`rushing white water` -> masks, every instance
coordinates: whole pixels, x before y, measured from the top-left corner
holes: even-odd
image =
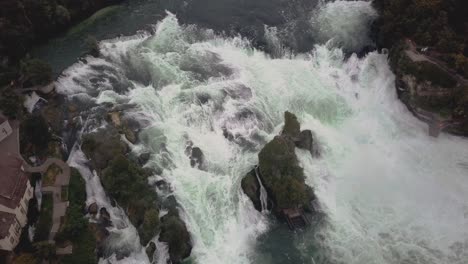
[[[273,259],[255,259],[256,239],[270,227],[267,216],[255,211],[251,202],[240,190],[240,180],[257,162],[257,154],[263,145],[281,131],[283,113],[287,110],[294,112],[300,119],[303,129],[313,129],[321,146],[321,158],[314,158],[307,152],[298,150],[297,154],[306,173],[308,184],[314,187],[321,207],[326,216],[325,223],[290,240],[277,243],[293,243],[307,263],[365,263],[386,264],[401,263],[416,264],[465,263],[468,258],[468,169],[462,165],[468,160],[468,142],[463,139],[443,134],[437,139],[427,136],[427,127],[412,116],[396,97],[393,75],[389,68],[386,55],[371,53],[362,59],[352,56],[346,60],[342,50],[319,46],[311,53],[290,58],[272,59],[262,52],[252,49],[247,41],[239,38],[228,39],[214,36],[212,32],[180,26],[172,14],[158,24],[155,36],[141,35],[126,39],[115,39],[102,43],[103,59],[88,59],[88,63],[78,63],[67,70],[57,84],[62,92],[99,103],[134,104],[137,108],[132,114],[147,125],[140,134],[140,148],[153,153],[149,166],[164,168],[162,177],[170,183],[182,208],[181,212],[193,237],[192,259],[197,263],[211,264],[278,263]],[[184,150],[188,139],[203,150],[206,162],[203,170],[192,168]],[[118,82],[124,89],[115,90],[111,82]],[[352,4],[350,8],[359,9],[361,4]],[[99,76],[99,83],[89,81]]]
[[[330,40],[336,47],[340,47],[348,51],[359,51],[367,45],[371,43],[369,36],[370,26],[373,20],[378,16],[377,12],[371,5],[371,1],[354,1],[338,0],[336,1],[323,1],[315,11],[310,21],[315,35],[322,44]]]
[[[261,207],[261,211],[264,212],[268,210],[268,197],[267,193],[259,176],[258,169],[258,167],[256,167],[255,170],[256,177],[258,182],[260,186],[260,197]]]

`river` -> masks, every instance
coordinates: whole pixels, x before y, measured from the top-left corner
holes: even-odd
[[[126,114],[143,124],[139,144],[131,147],[135,153],[151,152],[150,166],[163,167],[162,177],[170,183],[183,210],[183,217],[193,238],[194,247],[188,263],[265,264],[296,263],[365,264],[463,264],[468,258],[468,143],[465,139],[443,134],[437,139],[428,136],[427,125],[417,120],[397,98],[393,75],[386,54],[372,52],[361,58],[349,53],[369,45],[368,25],[376,15],[369,2],[363,1],[320,3],[308,14],[310,41],[315,40],[308,52],[295,52],[294,45],[284,44],[286,26],[280,24],[264,28],[263,36],[267,53],[255,48],[254,41],[231,34],[220,34],[208,28],[209,22],[186,26],[178,20],[178,15],[167,13],[160,17],[148,15],[154,1],[135,1],[141,3],[128,5],[85,32],[101,32],[98,37],[115,37],[101,42],[101,57],[75,63],[77,53],[72,40],[55,41],[36,52],[56,65],[69,65],[57,80],[58,91],[97,108],[110,104],[118,105],[131,104],[138,106]],[[308,184],[314,187],[324,218],[316,219],[308,230],[293,233],[264,213],[257,212],[240,187],[241,178],[257,164],[257,154],[264,144],[281,131],[283,114],[286,109],[296,114],[304,129],[314,130],[321,149],[321,157],[314,158],[301,151],[297,151]],[[203,150],[206,160],[206,170],[193,169],[184,152],[188,139]],[[138,252],[120,263],[144,263],[148,261],[142,252]],[[142,27],[153,23],[152,32],[128,33]],[[235,137],[225,138],[226,131]],[[129,36],[117,37],[121,33]]]

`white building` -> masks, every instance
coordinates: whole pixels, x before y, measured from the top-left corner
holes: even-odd
[[[29,174],[23,170],[23,161],[19,153],[18,124],[14,123],[11,125],[0,115],[0,145],[0,237],[0,250],[12,251],[18,243],[20,238],[22,229],[27,224],[27,214],[29,201],[33,196],[33,189],[29,181]]]

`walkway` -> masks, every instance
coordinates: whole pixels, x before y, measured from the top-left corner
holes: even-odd
[[[418,62],[425,61],[435,64],[458,81],[461,85],[468,85],[468,80],[466,79],[451,68],[446,65],[448,64],[444,62],[435,57],[430,55],[431,54],[423,54],[417,51],[417,47],[416,45],[412,40],[406,39],[406,44],[408,45],[409,49],[405,50],[406,55],[414,62]]]
[[[59,159],[53,158],[49,158],[41,165],[37,167],[32,167],[28,164],[25,165],[25,171],[32,173],[45,173],[50,166],[54,164],[58,166],[62,171],[56,176],[55,181],[53,186],[49,186],[43,187],[42,192],[45,193],[52,193],[53,197],[53,224],[50,231],[49,238],[49,242],[55,243],[54,238],[59,230],[61,223],[61,218],[65,216],[69,203],[68,201],[63,201],[62,196],[62,186],[69,186],[70,176],[70,167],[63,161]]]

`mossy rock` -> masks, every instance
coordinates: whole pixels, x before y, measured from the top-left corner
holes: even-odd
[[[86,156],[91,159],[93,165],[98,171],[102,170],[107,167],[109,162],[115,157],[128,151],[128,148],[125,143],[121,141],[120,135],[115,128],[111,127],[99,130],[91,134],[85,135],[82,142],[82,149]]]
[[[282,135],[285,135],[290,136],[294,138],[299,136],[300,132],[300,124],[296,116],[293,114],[287,111],[284,114],[285,124],[283,128]]]
[[[138,229],[140,236],[140,240],[142,244],[142,245],[146,245],[159,231],[159,210],[155,208],[151,208],[151,209],[145,211],[144,215],[143,222]]]
[[[169,248],[169,253],[172,263],[180,263],[191,254],[192,246],[190,235],[184,222],[180,218],[177,214],[169,213],[161,219],[161,231],[159,240],[168,244]]]
[[[252,170],[242,179],[241,184],[242,189],[247,196],[251,199],[256,210],[260,211],[262,210],[261,206],[261,202],[259,198],[260,187],[257,178],[256,180],[255,170]]]

